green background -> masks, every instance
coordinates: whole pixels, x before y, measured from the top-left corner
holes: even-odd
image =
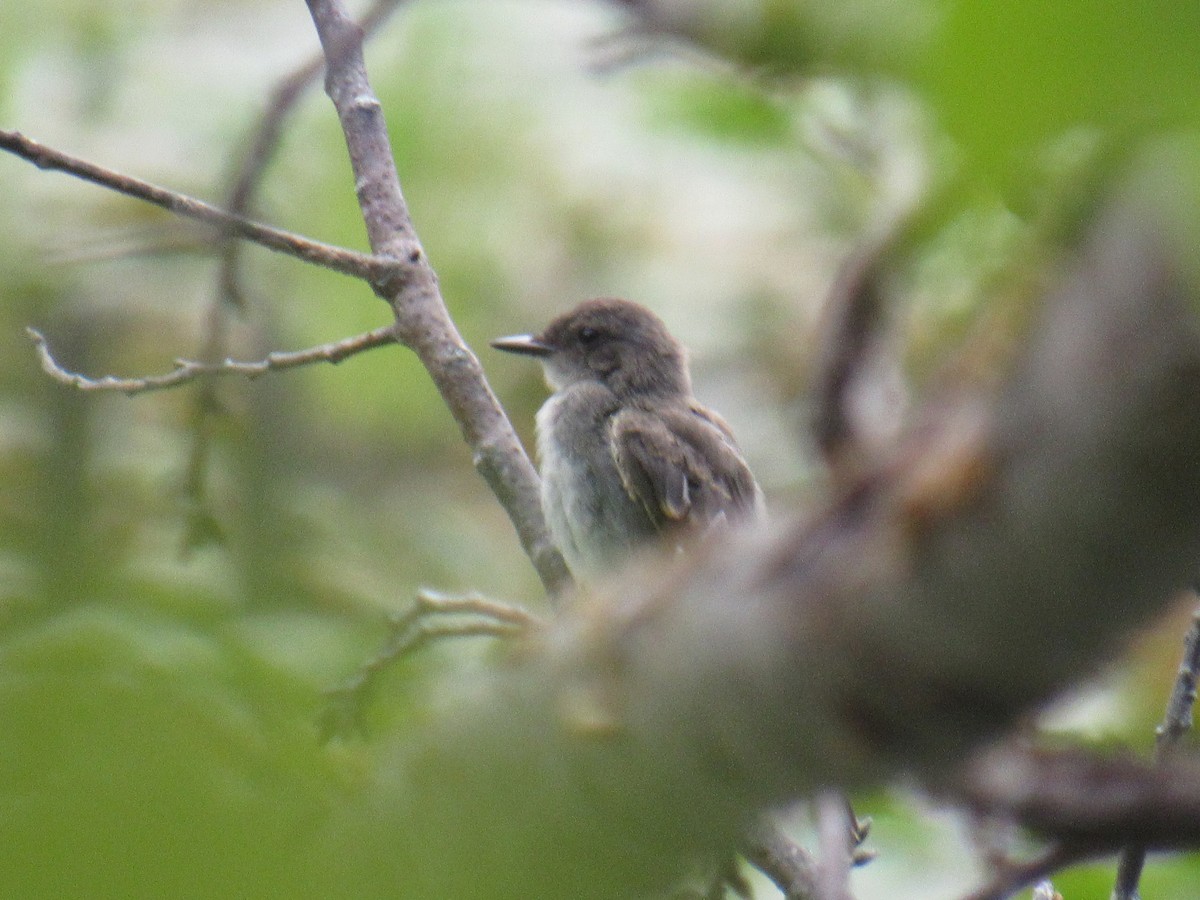
[[[394,669],[366,713],[367,733],[323,743],[318,730],[324,694],[371,654],[386,634],[386,618],[424,584],[544,607],[537,581],[422,369],[400,348],[252,382],[221,381],[200,508],[184,489],[197,412],[195,388],[140,397],[82,395],[45,378],[23,329],[42,328],[65,366],[94,375],[155,373],[198,353],[216,290],[216,264],[203,232],[162,212],[6,156],[0,159],[0,783],[0,896],[14,897],[387,897],[372,863],[391,840],[370,818],[339,815],[371,776],[380,736],[420,720],[424,685],[442,669],[487,660],[486,646],[440,646]],[[919,385],[961,339],[996,321],[1047,221],[1063,219],[1086,188],[1089,159],[1195,129],[1200,112],[1200,7],[1183,3],[1004,2],[977,4],[838,5],[856,15],[822,17],[826,7],[770,2],[762,31],[725,29],[717,42],[759,76],[618,36],[622,20],[603,4],[412,2],[369,44],[368,65],[385,106],[406,197],[452,312],[528,444],[543,389],[535,366],[488,351],[488,337],[535,329],[570,304],[597,293],[630,296],[654,307],[691,348],[698,394],[731,419],[775,509],[804,500],[822,484],[805,432],[806,396],[822,302],[839,261],[869,226],[932,194],[942,197],[929,236],[894,287],[900,367]],[[316,52],[302,3],[48,0],[0,5],[0,124],[103,164],[217,202],[275,79]],[[246,252],[247,310],[230,313],[230,354],[244,359],[330,340],[387,323],[390,311],[362,285],[252,248]],[[259,217],[311,236],[363,250],[365,239],[336,117],[318,87],[300,104],[261,191]],[[861,898],[954,897],[975,881],[962,823],[901,791],[860,799],[881,858],[854,877]],[[1147,750],[1178,656],[1186,610],[1140,643],[1129,664],[1065,702],[1049,724],[1075,739]],[[1145,896],[1192,898],[1200,869],[1188,859],[1150,860]],[[1067,898],[1108,896],[1112,866],[1098,865],[1055,881]],[[313,876],[337,852],[337,888]],[[188,522],[207,522],[209,542],[188,542]],[[323,847],[329,820],[341,822],[337,849]]]

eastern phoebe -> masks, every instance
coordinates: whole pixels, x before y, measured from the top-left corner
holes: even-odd
[[[693,397],[685,350],[653,312],[629,300],[591,299],[553,320],[540,335],[516,335],[491,341],[494,348],[540,358],[552,394],[537,413],[537,441],[542,483],[541,498],[550,533],[576,577],[588,582],[612,570],[635,550],[653,541],[674,543],[719,524],[757,517],[763,511],[762,494],[723,418],[700,405]]]

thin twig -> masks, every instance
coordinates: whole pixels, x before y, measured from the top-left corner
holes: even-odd
[[[279,371],[319,363],[338,364],[350,356],[397,341],[390,325],[348,338],[296,351],[271,353],[263,359],[255,361],[237,361],[230,359],[215,363],[179,359],[171,372],[158,375],[123,378],[111,376],[93,378],[64,369],[54,358],[43,335],[33,327],[26,330],[37,350],[43,370],[57,381],[86,392],[116,392],[130,395],[171,388],[203,377],[237,375],[253,379],[272,371]]]
[[[1184,642],[1184,653],[1163,722],[1156,730],[1155,760],[1160,761],[1165,758],[1193,726],[1193,711],[1197,696],[1197,681],[1200,676],[1200,609],[1193,614],[1192,622]]]
[[[363,715],[369,697],[382,675],[397,662],[435,640],[476,636],[510,637],[521,636],[540,623],[540,619],[523,609],[475,594],[460,596],[448,595],[426,589],[417,592],[414,602],[409,608],[392,618],[389,636],[380,650],[343,683],[327,692],[330,704],[322,718],[321,731],[327,737],[361,731]]]
[[[490,599],[479,594],[451,595],[423,587],[415,595],[415,607],[400,618],[407,622],[429,615],[472,614],[524,629],[537,625],[541,620],[526,609]]]
[[[65,153],[32,140],[17,131],[0,129],[0,148],[27,160],[42,169],[61,171],[129,196],[151,203],[176,214],[210,224],[270,249],[345,274],[373,282],[397,278],[398,272],[397,261],[373,256],[322,243],[233,214],[198,199],[134,178]]]
[[[1200,668],[1200,609],[1193,614],[1192,622],[1184,642],[1184,652],[1162,723],[1157,727],[1154,757],[1157,763],[1163,761],[1193,725],[1193,710],[1196,698],[1198,672]],[[1138,900],[1140,879],[1145,862],[1146,848],[1138,844],[1131,844],[1123,848],[1119,858],[1112,900]]]

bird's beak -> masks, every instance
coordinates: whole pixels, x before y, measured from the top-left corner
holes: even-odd
[[[553,348],[534,335],[525,334],[498,338],[491,341],[490,345],[494,348],[507,352],[537,357],[544,357],[553,354]]]

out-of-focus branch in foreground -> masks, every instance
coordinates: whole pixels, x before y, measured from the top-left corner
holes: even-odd
[[[892,454],[817,510],[766,532],[714,537],[698,552],[629,573],[532,638],[501,671],[459,675],[440,685],[426,727],[403,734],[362,801],[392,829],[386,848],[398,896],[622,898],[662,890],[696,863],[725,860],[758,811],[834,786],[874,786],[906,772],[953,796],[961,764],[1058,691],[1112,658],[1129,634],[1164,610],[1193,577],[1200,542],[1200,334],[1182,229],[1144,185],[1107,204],[1065,262],[1006,384],[992,394],[941,395]],[[323,838],[338,840],[336,823]]]

